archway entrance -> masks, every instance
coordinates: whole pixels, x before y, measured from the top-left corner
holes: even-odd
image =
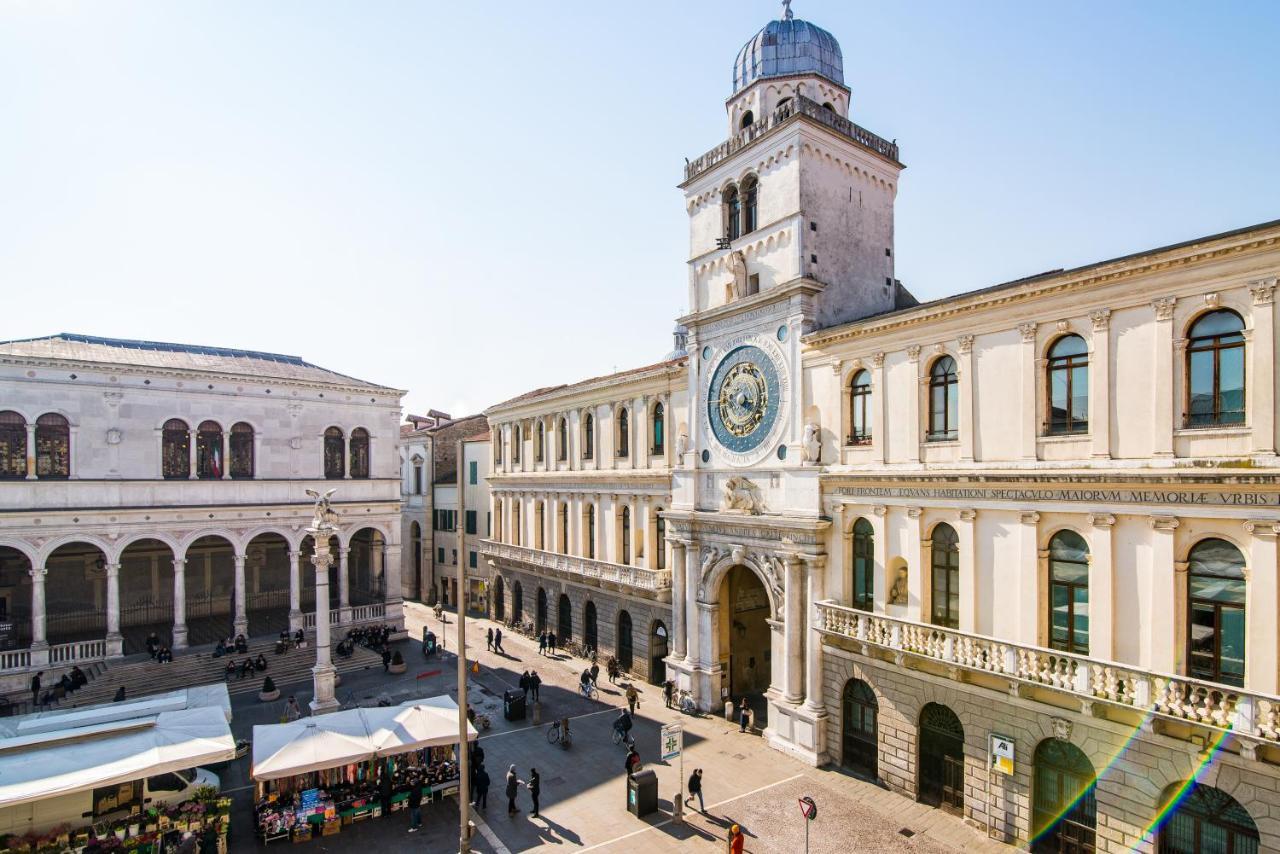
[[[512,621],[514,625],[518,626],[522,624],[523,618],[522,585],[520,581],[515,581],[512,586]]]
[[[870,686],[862,680],[852,679],[845,684],[842,696],[842,744],[841,763],[858,773],[875,778],[878,772],[878,703]]]
[[[548,619],[548,604],[546,590],[540,586],[537,592],[536,609],[535,630],[540,635],[546,631]]]
[[[385,541],[382,533],[376,529],[363,528],[351,537],[348,559],[348,601],[350,606],[359,606],[383,601],[385,572],[384,559],[384,547]]]
[[[311,560],[314,554],[314,539],[308,534],[303,540],[300,550],[300,608],[303,613],[311,613],[316,611],[316,598],[315,569]],[[339,541],[337,535],[331,535],[329,539],[330,556],[333,560],[328,569],[328,594],[330,610],[337,609],[339,605],[338,577]]]
[[[956,715],[946,706],[930,703],[921,712],[919,728],[919,770],[918,801],[962,816],[964,781],[963,726]]]
[[[567,594],[561,594],[558,601],[557,628],[557,646],[567,646],[572,639],[572,604]]]
[[[186,549],[185,558],[186,613],[189,646],[197,646],[216,643],[218,639],[232,636],[234,632],[234,589],[235,583],[234,548],[228,540],[220,536],[211,535],[199,538]]]
[[[45,592],[46,600],[46,641],[51,645],[104,638],[106,634],[106,584],[105,557],[102,551],[95,546],[83,543],[71,543],[58,547],[46,560]]]
[[[153,539],[142,539],[130,543],[121,554],[119,575],[120,597],[120,630],[123,637],[123,653],[128,654],[146,652],[145,639],[151,632],[155,632],[163,644],[172,645],[174,590],[173,552],[166,543]]]
[[[1081,750],[1069,742],[1051,737],[1040,742],[1034,756],[1033,816],[1032,825],[1033,841],[1030,850],[1036,854],[1092,854],[1095,850],[1096,806],[1094,792],[1095,774],[1092,764]]]
[[[727,689],[736,702],[745,695],[753,711],[756,727],[763,728],[767,722],[767,703],[763,695],[771,683],[771,650],[772,636],[768,621],[770,614],[770,600],[762,581],[750,568],[739,565],[729,569],[721,583],[719,598],[719,658],[728,680]]]
[[[263,533],[252,539],[246,550],[246,608],[251,636],[275,635],[289,626],[290,563],[290,547],[285,537],[277,533]]]
[[[631,671],[634,661],[632,631],[632,619],[627,611],[623,610],[619,612],[617,623],[616,656],[620,668],[624,671]]]
[[[649,646],[650,652],[650,683],[656,685],[662,685],[667,680],[665,659],[669,653],[668,642],[668,633],[662,621],[655,620],[651,626]]]
[[[0,650],[20,649],[30,646],[32,628],[31,617],[32,593],[30,571],[33,565],[24,553],[14,548],[0,546]]]
[[[495,576],[494,581],[494,619],[501,623],[505,621],[505,587],[503,580],[500,576]]]
[[[584,638],[583,642],[586,647],[593,651],[598,651],[597,634],[597,621],[596,608],[593,602],[589,601],[585,604],[584,615]]]

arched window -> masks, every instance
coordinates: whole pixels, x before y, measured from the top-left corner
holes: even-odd
[[[523,612],[522,591],[522,583],[518,580],[512,583],[511,598],[511,606],[512,620],[514,624],[519,625],[522,623]]]
[[[162,431],[162,476],[167,479],[187,479],[190,475],[190,438],[188,425],[180,419],[170,419],[164,425]]]
[[[11,411],[0,412],[0,479],[24,479],[27,474],[27,432],[25,419],[19,413]]]
[[[512,436],[512,452],[511,457],[513,462],[518,464],[521,460],[522,436],[522,427],[518,424],[513,427]]]
[[[533,547],[540,550],[544,549],[545,502],[539,501],[534,506],[534,532]]]
[[[1244,682],[1246,593],[1245,562],[1242,554],[1233,544],[1221,539],[1207,539],[1199,542],[1191,550],[1188,560],[1188,647],[1189,675],[1196,678],[1242,687]]]
[[[350,477],[355,478],[366,479],[370,477],[370,439],[368,431],[363,428],[355,428],[352,432],[350,438]]]
[[[418,521],[411,522],[411,547],[413,554],[413,561],[415,576],[415,587],[422,571],[422,546],[421,529]]]
[[[743,208],[743,234],[748,234],[756,230],[758,222],[757,211],[758,187],[758,181],[754,176],[750,176],[742,182],[742,193],[744,201]]]
[[[623,407],[618,410],[617,423],[617,437],[618,441],[617,450],[617,456],[620,458],[626,458],[629,454],[629,413],[627,408]]]
[[[958,536],[953,528],[945,523],[940,523],[934,529],[931,536],[931,623],[956,629],[959,625],[959,561]]]
[[[651,451],[653,455],[658,456],[663,455],[665,448],[665,435],[664,412],[663,404],[660,402],[654,405],[652,417],[652,440]]]
[[[633,652],[632,621],[628,611],[622,610],[618,614],[617,631],[616,656],[618,664],[623,671],[630,671],[633,665]]]
[[[783,113],[788,116],[790,113],[792,102],[792,98],[788,96],[779,100],[776,110]]]
[[[557,645],[567,645],[572,638],[572,606],[568,595],[561,593],[558,602],[557,625]]]
[[[1049,407],[1048,434],[1055,435],[1088,432],[1088,349],[1082,337],[1075,335],[1066,335],[1058,339],[1050,349],[1047,365],[1047,392]]]
[[[494,579],[494,594],[493,598],[494,606],[494,618],[499,622],[504,622],[505,618],[505,592],[502,578],[499,576]]]
[[[852,535],[853,567],[852,607],[867,611],[873,610],[874,604],[874,540],[873,527],[869,521],[860,517],[854,524]]]
[[[935,361],[931,368],[929,378],[929,414],[927,441],[955,440],[958,435],[958,384],[955,361],[949,356],[943,356]]]
[[[664,517],[662,516],[663,508],[659,507],[654,510],[656,522],[656,568],[661,570],[666,568],[666,525]]]
[[[597,624],[597,619],[596,608],[593,602],[587,601],[584,612],[584,644],[593,651],[598,649]]]
[[[1186,350],[1187,404],[1186,426],[1195,427],[1240,424],[1245,420],[1245,379],[1243,322],[1238,314],[1227,309],[1206,313],[1196,321],[1189,333]]]
[[[570,541],[569,534],[569,508],[567,503],[561,503],[558,513],[560,533],[559,544],[559,550],[561,553],[568,554]]]
[[[558,453],[557,457],[559,461],[566,461],[568,453],[568,437],[567,420],[563,417],[559,419],[557,432],[558,448]]]
[[[535,629],[539,635],[543,634],[546,630],[548,622],[548,602],[546,590],[540,586],[537,591],[536,601],[535,624]]]
[[[594,505],[588,505],[586,509],[586,554],[589,559],[596,559],[596,522]]]
[[[1083,537],[1073,531],[1063,530],[1054,535],[1049,544],[1049,646],[1054,649],[1086,655],[1089,651],[1089,549]]]
[[[823,108],[834,113],[836,108],[828,101],[823,103]]]
[[[594,451],[594,435],[595,431],[594,418],[592,414],[588,411],[583,420],[583,449],[582,458],[588,460],[593,459]]]
[[[1065,852],[1095,852],[1096,805],[1095,794],[1096,773],[1087,756],[1075,744],[1056,738],[1041,740],[1034,753],[1033,817],[1031,851],[1035,854],[1061,854]]]
[[[964,728],[956,714],[946,706],[928,702],[921,711],[919,724],[918,801],[962,815],[964,806]]]
[[[724,193],[725,236],[731,240],[737,239],[741,234],[741,200],[737,186],[730,185]]]
[[[513,502],[512,506],[513,512],[513,523],[512,527],[514,544],[521,545],[523,538],[522,511],[523,503],[518,496]]]
[[[412,466],[412,494],[419,495],[423,495],[423,481],[424,467],[422,462],[415,460]]]
[[[842,695],[842,740],[841,763],[871,777],[877,777],[878,759],[878,739],[877,734],[878,702],[871,688],[862,680],[850,679],[845,685]]]
[[[621,516],[621,530],[620,563],[630,565],[631,561],[631,527],[630,508],[623,506]]]
[[[752,110],[746,110],[742,116],[740,123],[740,129],[745,129],[754,124],[754,116]]]
[[[48,413],[38,417],[35,430],[36,448],[36,474],[39,479],[68,479],[70,471],[70,438],[69,423],[64,416],[54,413]]]
[[[861,445],[870,444],[872,436],[871,399],[871,385],[869,371],[859,370],[852,376],[850,390],[850,432],[848,444],[853,445]]]
[[[244,422],[238,422],[232,426],[229,439],[230,467],[230,474],[233,479],[248,479],[254,477],[254,432],[252,426]]]
[[[201,479],[220,479],[223,474],[225,462],[223,458],[222,445],[223,435],[221,426],[216,421],[204,421],[197,427],[197,477]]]
[[[323,441],[323,453],[324,475],[326,479],[343,479],[345,472],[345,455],[343,431],[339,427],[331,426],[325,430]]]
[[[1256,854],[1260,849],[1260,837],[1256,823],[1247,810],[1234,798],[1217,788],[1193,783],[1190,791],[1182,796],[1184,784],[1178,783],[1169,787],[1161,801],[1161,813],[1178,798],[1182,797],[1181,802],[1158,831],[1157,854]]]
[[[542,462],[544,459],[545,425],[540,419],[537,424],[535,436],[535,462]]]

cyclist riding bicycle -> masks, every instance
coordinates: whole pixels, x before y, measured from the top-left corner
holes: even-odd
[[[589,670],[584,670],[580,678],[580,693],[589,698],[593,685],[593,684]]]
[[[614,729],[619,732],[623,740],[630,743],[630,737],[629,733],[633,726],[633,719],[629,712],[624,708],[613,724]]]

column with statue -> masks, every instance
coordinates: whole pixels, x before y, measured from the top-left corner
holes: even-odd
[[[334,561],[329,545],[330,537],[338,532],[337,515],[330,505],[330,498],[336,489],[330,489],[323,494],[309,489],[305,492],[315,500],[314,520],[307,532],[312,536],[315,547],[311,560],[316,574],[315,595],[315,633],[316,663],[313,669],[313,698],[309,704],[313,714],[320,714],[337,710],[340,706],[335,697],[336,671],[331,661],[330,644],[329,570]]]

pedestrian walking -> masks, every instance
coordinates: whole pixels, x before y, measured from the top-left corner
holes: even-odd
[[[740,700],[739,711],[740,732],[746,732],[750,717],[750,710],[747,699],[744,695]]]
[[[478,742],[472,742],[470,771],[473,784],[477,777],[477,773],[484,765],[485,752]]]
[[[538,638],[539,646],[538,651],[539,655],[544,655],[547,647],[547,637],[545,632],[539,632]]]
[[[391,662],[392,654],[388,647],[384,646],[381,657],[382,657],[382,662],[384,669],[384,673],[389,672],[389,667]]]
[[[490,783],[490,778],[482,763],[477,769],[476,774],[474,792],[474,805],[480,808],[487,809],[487,793]]]
[[[501,654],[506,654],[502,647],[502,632],[500,627],[494,631],[493,643],[494,641],[494,652]]]
[[[295,696],[290,695],[286,704],[285,717],[288,722],[292,722],[298,720],[302,715],[301,710]]]
[[[516,767],[513,763],[509,768],[506,778],[506,795],[508,799],[508,814],[514,814],[520,811],[516,805],[516,799],[518,792],[518,788],[521,783],[518,779],[516,772]]]
[[[634,744],[629,746],[624,766],[628,780],[640,769],[641,763],[640,758]]]
[[[703,797],[702,784],[702,769],[696,768],[689,779],[687,787],[687,796],[685,799],[686,804],[690,803],[696,795],[699,802],[699,812],[705,812],[705,805]]]
[[[672,703],[674,692],[674,682],[671,680],[666,680],[663,684],[663,691],[665,700],[666,708],[670,709],[672,707]]]
[[[594,685],[598,683],[598,675],[600,668],[598,663],[593,662],[590,668],[591,683]]]
[[[531,775],[529,780],[526,785],[529,790],[532,802],[532,808],[531,817],[539,817],[539,811],[540,781],[540,776],[536,768],[531,768]]]
[[[630,713],[634,715],[636,708],[640,702],[640,698],[637,690],[633,684],[629,684],[627,688],[625,694]]]
[[[41,678],[44,671],[40,671],[31,678],[30,687],[32,695],[32,704],[33,708],[37,707],[39,703],[41,686]]]
[[[492,627],[489,627],[486,635],[486,642],[487,650],[492,652],[495,651],[494,642],[494,631]]]
[[[557,637],[554,632],[548,632],[547,638],[548,638],[549,655],[555,655]]]
[[[408,804],[411,822],[408,832],[412,833],[417,831],[421,825],[421,814],[422,786],[420,780],[415,779],[411,782],[411,786],[408,798]]]
[[[738,823],[731,826],[729,835],[730,849],[731,854],[743,854],[745,839]]]
[[[535,671],[531,671],[529,678],[529,688],[534,703],[539,703],[539,689],[542,681]]]
[[[523,698],[527,701],[530,685],[530,680],[529,671],[525,670],[519,679],[518,685],[522,693]]]

